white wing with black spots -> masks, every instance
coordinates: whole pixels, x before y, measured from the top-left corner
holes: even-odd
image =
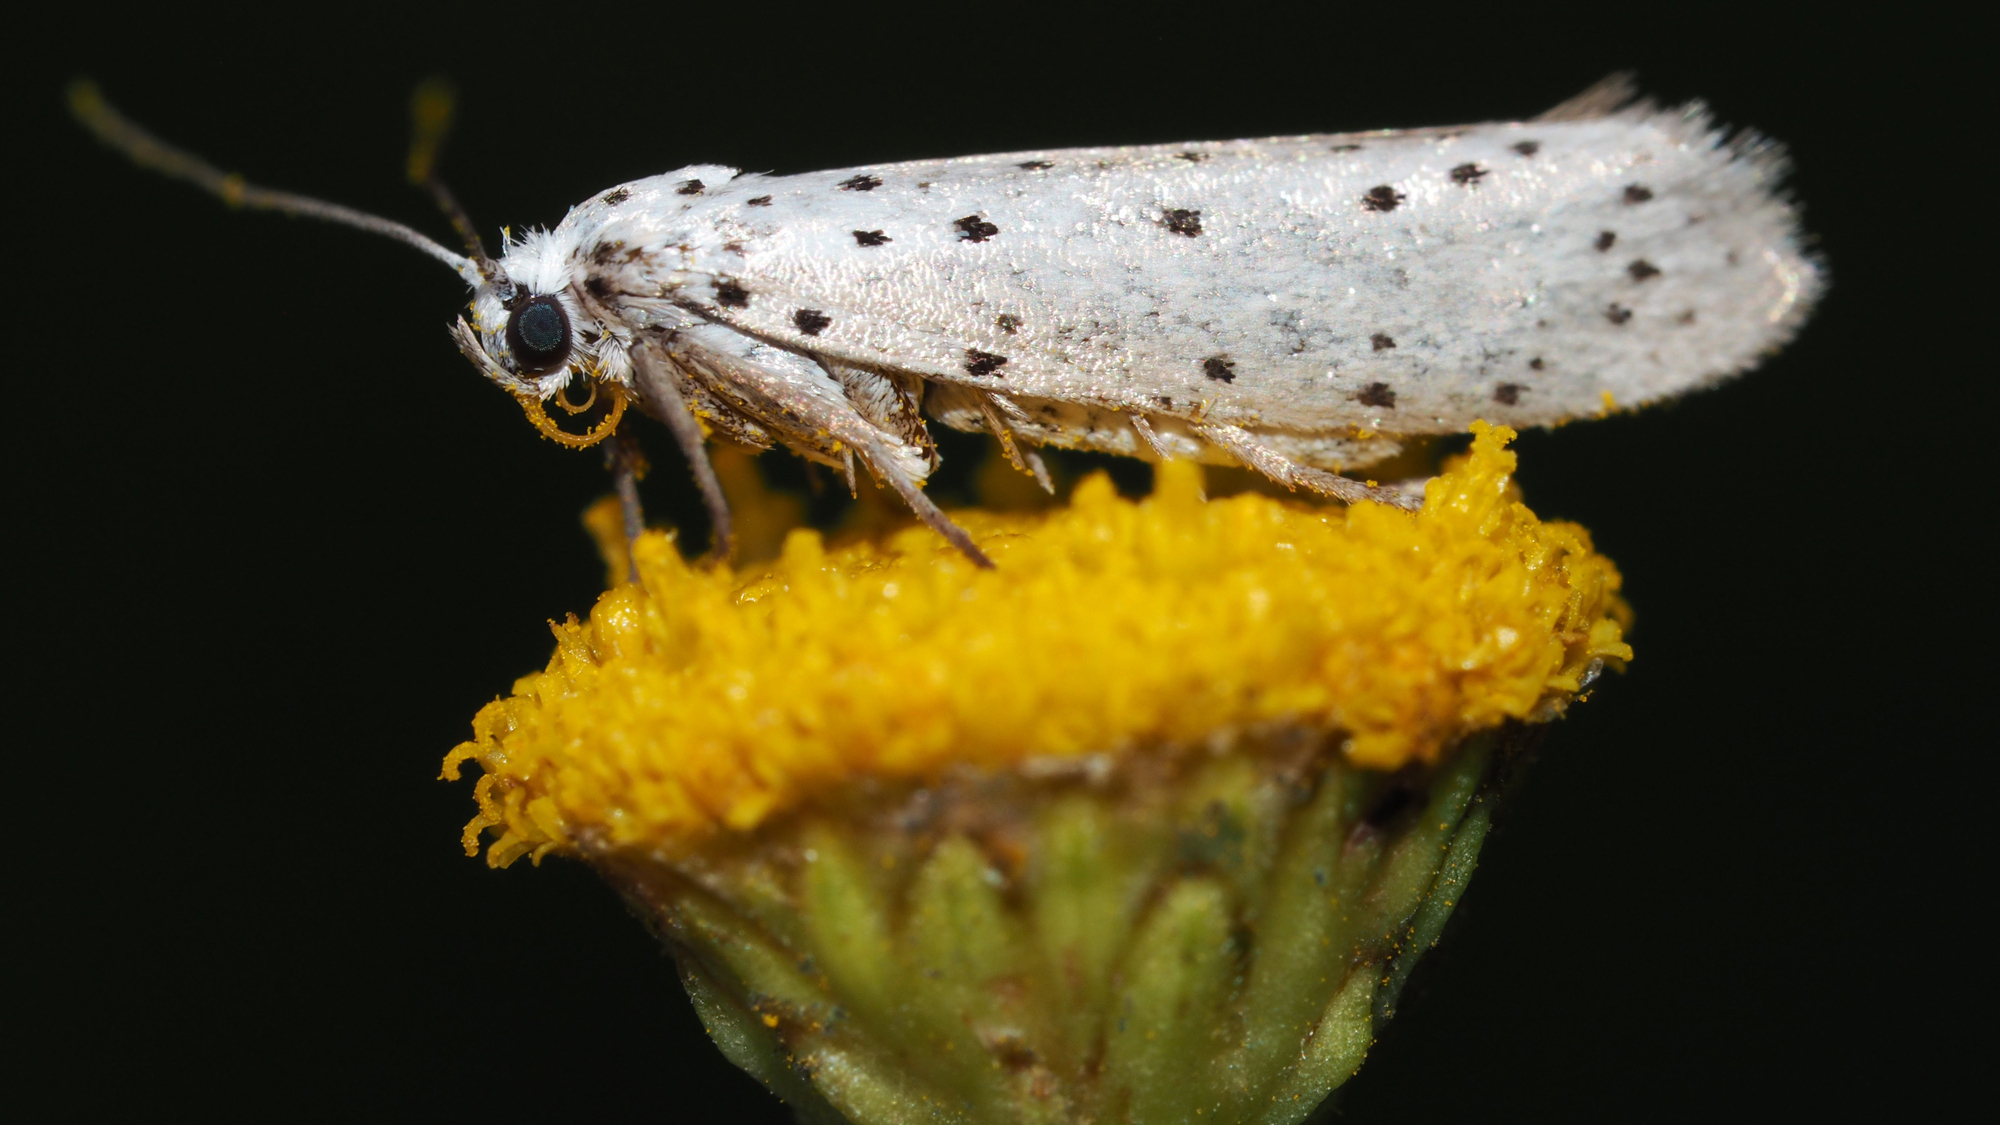
[[[1539,425],[1696,389],[1748,368],[1791,335],[1821,286],[1819,269],[1802,247],[1793,209],[1775,190],[1783,165],[1773,145],[1724,138],[1699,111],[1637,109],[1591,119],[1196,144],[1020,153],[769,177],[703,165],[623,186],[576,210],[553,235],[583,282],[642,327],[649,307],[672,306],[801,352],[1032,398],[1295,434],[1459,432],[1475,419]]]

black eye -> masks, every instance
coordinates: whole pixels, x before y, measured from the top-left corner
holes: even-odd
[[[567,316],[554,296],[534,296],[511,311],[506,331],[507,344],[522,371],[528,373],[544,373],[561,365],[567,358],[570,350],[571,332]]]

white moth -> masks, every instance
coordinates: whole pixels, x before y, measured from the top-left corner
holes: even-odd
[[[975,561],[986,558],[920,489],[939,461],[923,418],[998,436],[1010,459],[1048,485],[1035,445],[1248,465],[1289,486],[1410,506],[1412,494],[1337,476],[1393,455],[1402,436],[1459,433],[1478,418],[1524,428],[1693,391],[1745,370],[1791,337],[1824,285],[1822,269],[1803,247],[1794,207],[1777,191],[1785,161],[1774,143],[1717,129],[1699,104],[1671,110],[1636,101],[1621,75],[1530,122],[1202,143],[1024,152],[773,176],[702,164],[611,188],[575,208],[552,230],[525,232],[492,261],[477,246],[464,258],[397,224],[243,184],[144,135],[82,88],[77,111],[100,135],[145,162],[246,203],[362,225],[410,242],[452,265],[474,287],[470,316],[453,327],[459,347],[489,379],[536,409],[574,387],[632,402],[670,427],[695,467],[726,553],[729,517],[704,451],[704,428],[758,448],[779,444],[854,476],[855,459]],[[440,187],[424,173],[465,233],[471,230]],[[611,433],[615,411],[588,439]]]

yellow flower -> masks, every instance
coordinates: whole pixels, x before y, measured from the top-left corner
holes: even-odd
[[[634,547],[640,580],[607,591],[585,621],[558,623],[552,660],[474,718],[474,737],[446,758],[445,776],[476,760],[480,812],[465,829],[468,853],[490,832],[489,864],[560,852],[589,859],[669,936],[691,993],[723,1050],[796,1105],[827,1120],[1110,1121],[1203,1111],[1226,1119],[1296,1121],[1353,1070],[1416,953],[1442,925],[1486,827],[1480,787],[1529,726],[1557,716],[1605,664],[1628,659],[1618,574],[1576,526],[1538,520],[1512,489],[1511,431],[1480,426],[1470,452],[1429,484],[1422,512],[1312,506],[1252,493],[1207,501],[1198,466],[1162,464],[1151,497],[1125,501],[1101,475],[1078,485],[1067,507],[1034,514],[958,513],[998,569],[982,572],[921,528],[829,548],[814,531],[792,530],[774,562],[738,569],[690,567],[666,534],[648,533]]]

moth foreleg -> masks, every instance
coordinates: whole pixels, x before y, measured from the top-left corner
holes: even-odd
[[[1253,433],[1238,426],[1216,423],[1197,423],[1190,426],[1196,434],[1235,457],[1245,465],[1288,487],[1303,487],[1351,504],[1367,500],[1410,511],[1420,508],[1423,500],[1396,489],[1373,486],[1344,477],[1330,471],[1297,463],[1258,441]]]
[[[734,556],[733,523],[727,501],[706,450],[706,439],[699,422],[669,369],[670,360],[655,352],[649,342],[640,342],[630,349],[634,379],[650,414],[667,426],[688,463],[711,519],[713,555],[725,561]]]

